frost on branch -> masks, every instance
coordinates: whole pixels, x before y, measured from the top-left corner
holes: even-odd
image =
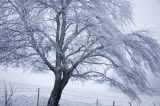
[[[4,0],[0,2],[0,61],[1,65],[11,65],[9,64],[20,66],[28,65],[32,67],[34,71],[51,71],[55,74],[57,78],[62,79],[62,87],[63,89],[71,77],[89,80],[93,80],[100,83],[109,84],[121,90],[132,99],[140,100],[136,91],[149,94],[151,90],[148,86],[146,76],[146,71],[150,71],[158,76],[160,72],[160,68],[159,64],[160,58],[160,50],[159,45],[155,40],[150,37],[150,33],[146,31],[136,31],[129,34],[126,34],[123,27],[128,26],[132,20],[132,11],[130,2],[127,0]]]

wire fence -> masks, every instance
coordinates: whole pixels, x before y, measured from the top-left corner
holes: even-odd
[[[154,102],[151,104],[145,104],[135,103],[130,101],[126,101],[110,100],[109,97],[100,98],[94,97],[87,97],[73,94],[69,93],[62,93],[62,96],[60,102],[60,106],[160,106],[160,104]],[[52,91],[48,89],[32,88],[17,88],[14,95],[13,94],[12,101],[12,106],[47,106],[47,102],[51,92]],[[4,88],[0,88],[0,106],[4,106]],[[11,89],[7,88],[8,91]]]

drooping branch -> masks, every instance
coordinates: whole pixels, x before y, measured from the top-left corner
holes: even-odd
[[[131,88],[128,84],[124,83],[126,84],[121,83],[115,79],[111,78],[110,78],[104,74],[100,72],[94,71],[90,71],[88,72],[77,74],[73,74],[72,77],[74,77],[82,79],[87,79],[92,80],[99,83],[109,83],[111,87],[112,86],[115,87],[119,89],[124,93],[129,96],[132,100],[138,100],[140,103],[140,99],[137,94],[132,87]]]
[[[4,0],[0,2],[0,23],[0,42],[2,46],[0,59],[2,59],[0,63],[5,63],[5,61],[12,63],[13,62],[17,63],[18,61],[27,60],[23,62],[34,63],[34,68],[43,70],[47,69],[48,70],[56,71],[56,76],[61,82],[62,89],[64,88],[72,74],[76,73],[82,78],[86,78],[107,84],[106,82],[110,82],[111,84],[116,86],[129,96],[131,97],[138,98],[132,90],[137,90],[143,93],[147,93],[147,79],[145,75],[146,70],[150,70],[156,75],[160,73],[160,49],[159,44],[144,32],[136,32],[129,34],[125,34],[121,29],[128,20],[132,21],[131,18],[129,1],[125,0],[87,0],[49,0],[45,1],[41,0]],[[99,66],[100,69],[93,72],[92,70]],[[107,76],[111,75],[107,72],[113,72],[115,76]]]

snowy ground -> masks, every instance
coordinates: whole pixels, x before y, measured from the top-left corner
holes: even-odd
[[[129,106],[129,102],[130,102],[129,98],[124,95],[123,94],[116,91],[117,92],[113,92],[113,90],[106,90],[109,92],[107,92],[103,89],[97,89],[98,85],[97,87],[89,86],[86,88],[85,86],[81,87],[83,86],[74,85],[76,86],[67,86],[63,93],[62,98],[60,102],[61,105],[59,106],[96,106],[97,99],[98,101],[99,106],[107,106],[112,105],[112,104],[114,100],[116,104],[120,106]],[[40,86],[30,85],[19,83],[12,83],[16,89],[15,96],[14,94],[13,101],[13,106],[36,106],[37,100],[37,89],[40,88],[40,105],[38,106],[46,106],[48,98],[50,94],[52,88]],[[160,105],[160,98],[159,96],[149,97],[145,96],[142,98],[143,102],[142,101],[141,106],[143,105],[150,106],[154,104]],[[4,100],[4,94],[3,90],[4,86],[3,81],[0,81],[0,106],[3,106]],[[133,102],[132,103],[133,105],[137,105],[137,103]],[[100,88],[100,85],[99,86]]]

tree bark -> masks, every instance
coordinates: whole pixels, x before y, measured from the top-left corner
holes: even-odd
[[[59,101],[61,97],[62,92],[64,88],[67,84],[69,80],[69,77],[65,76],[64,75],[62,79],[61,76],[62,78],[62,74],[58,74],[60,75],[56,75],[54,87],[52,91],[49,99],[48,104],[47,106],[59,106]]]
[[[55,84],[50,96],[48,103],[48,105],[46,106],[58,106],[59,101],[61,97],[62,91],[61,86],[61,82],[59,81],[55,81]]]

